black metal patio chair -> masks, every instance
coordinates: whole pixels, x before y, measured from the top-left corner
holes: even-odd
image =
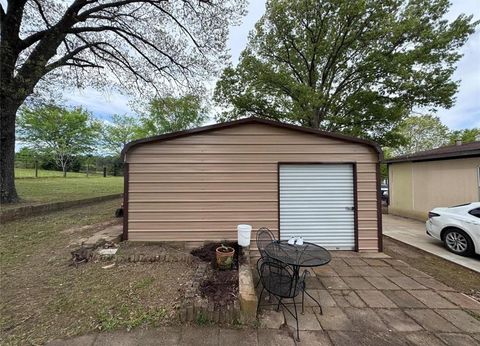
[[[257,266],[257,271],[260,277],[260,268],[263,262],[265,262],[268,257],[264,247],[277,240],[274,235],[267,227],[262,227],[258,229],[256,236],[256,241],[257,247],[259,251],[260,257],[257,261],[256,268]],[[255,287],[259,287],[258,286],[261,280],[259,279]],[[270,260],[275,262],[275,260],[271,259]]]
[[[292,315],[296,322],[297,337],[297,341],[300,341],[299,334],[298,319],[297,304],[294,299],[302,292],[302,314],[304,311],[305,279],[307,271],[305,271],[299,278],[294,272],[291,267],[285,264],[266,260],[261,264],[260,271],[260,279],[263,285],[259,298],[257,308],[257,315],[262,299],[263,292],[266,291],[272,296],[278,298],[277,311],[281,305]],[[291,299],[294,307],[294,312],[291,311],[282,300],[284,299]]]

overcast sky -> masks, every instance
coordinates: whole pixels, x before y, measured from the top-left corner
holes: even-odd
[[[456,104],[450,109],[438,109],[437,114],[446,125],[453,129],[480,127],[480,30],[477,30],[470,38],[467,43],[462,49],[463,57],[459,62],[453,79],[460,81],[460,85],[456,98]],[[133,114],[128,104],[128,97],[118,94],[104,95],[91,89],[81,91],[76,91],[64,95],[68,104],[82,106],[97,116],[106,120],[113,114]],[[250,0],[248,13],[239,27],[234,27],[230,32],[228,44],[231,53],[233,65],[237,63],[239,55],[246,45],[249,32],[253,29],[254,25],[263,14],[265,10],[265,0]],[[452,7],[447,19],[455,19],[460,13],[473,14],[476,20],[480,19],[480,5],[479,0],[452,0]]]

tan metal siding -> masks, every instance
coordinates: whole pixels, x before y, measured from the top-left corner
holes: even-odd
[[[261,124],[244,124],[207,133],[191,135],[162,142],[145,143],[131,148],[126,157],[129,167],[129,239],[140,241],[194,241],[236,239],[236,224],[249,222],[255,230],[264,225],[277,232],[278,220],[277,162],[357,162],[359,250],[377,250],[376,170],[377,154],[372,148],[361,144],[354,144],[340,140],[312,135]]]

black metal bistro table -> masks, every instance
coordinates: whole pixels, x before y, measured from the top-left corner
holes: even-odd
[[[275,241],[265,246],[265,251],[267,256],[275,260],[291,266],[296,281],[295,286],[300,278],[300,269],[303,267],[316,267],[328,264],[331,260],[331,256],[328,250],[316,244],[308,242],[304,242],[303,245],[294,245],[288,244],[288,241]],[[305,290],[305,293],[317,303],[322,314],[322,309],[320,303]],[[303,312],[303,303],[302,305],[302,314]]]

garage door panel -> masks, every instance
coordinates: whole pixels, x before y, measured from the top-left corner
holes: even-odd
[[[280,165],[280,226],[282,239],[288,239],[292,236],[302,236],[306,240],[331,249],[343,249],[347,250],[354,249],[355,245],[354,216],[354,197],[353,166],[349,164],[325,164],[289,165]]]

